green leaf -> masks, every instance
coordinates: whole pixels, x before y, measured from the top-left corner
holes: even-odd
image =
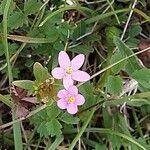
[[[17,80],[19,78],[19,74],[20,72],[19,68],[13,67],[12,71],[14,79],[16,78]]]
[[[123,83],[122,78],[119,76],[110,76],[112,75],[108,76],[108,80],[106,84],[106,86],[107,92],[108,92],[113,95],[119,96],[119,95],[122,91]]]
[[[58,136],[48,149],[49,150],[54,150],[58,148],[58,147],[64,139],[65,138],[61,135],[59,136]]]
[[[129,37],[132,38],[133,38],[138,35],[142,32],[142,29],[140,25],[134,25],[130,27],[129,32]]]
[[[138,47],[138,45],[140,42],[140,40],[135,38],[129,38],[126,43],[129,47],[134,47],[132,48]]]
[[[114,46],[113,38],[114,40],[114,36],[118,36],[118,38],[121,32],[122,31],[114,26],[111,27],[107,27],[106,30],[106,34],[107,48],[110,53],[112,53],[115,45]]]
[[[71,37],[72,33],[73,28],[74,30],[74,25],[70,24],[67,22],[60,22],[62,23],[58,26],[60,27],[57,27],[57,32],[58,30],[59,34],[65,35],[63,36],[68,37],[68,33],[69,33]],[[62,20],[62,19],[63,18],[59,19]]]
[[[9,50],[10,56],[14,54],[15,54],[18,49],[18,45],[15,43],[9,43],[8,47],[9,45]]]
[[[132,106],[141,107],[143,105],[148,105],[146,104],[150,105],[150,104],[149,100],[145,99],[132,99],[128,101],[127,104],[127,105]]]
[[[66,112],[59,118],[59,119],[67,124],[78,124],[80,120],[78,117],[75,117]]]
[[[108,106],[112,106],[123,105],[125,103],[130,106],[133,106],[140,107],[144,105],[148,105],[146,104],[150,105],[150,103],[147,99],[141,98],[123,97],[124,98],[112,100],[104,102],[103,105],[104,107]]]
[[[74,30],[73,35],[73,40],[75,40],[79,37],[85,34],[86,32],[86,23],[85,25],[84,21],[80,21],[78,25]]]
[[[140,84],[144,87],[150,89],[150,69],[142,68],[144,69],[139,69],[141,70],[136,71],[131,75],[132,77],[133,78]]]
[[[39,0],[27,0],[27,2],[26,2],[24,7],[24,11],[26,15],[30,15],[35,13],[39,11],[39,10],[42,5],[41,1]]]
[[[101,40],[101,36],[98,34],[93,34],[84,38],[85,43],[89,43],[100,42]]]
[[[95,97],[93,93],[94,93],[93,86],[90,82],[87,82],[85,83],[79,87],[79,90],[84,97],[86,97],[86,101],[84,105],[83,104],[83,108],[89,107],[97,102]]]
[[[46,127],[49,133],[52,137],[56,135],[57,136],[61,134],[62,133],[61,130],[62,126],[57,119],[53,119],[52,121],[46,123]]]
[[[42,136],[47,137],[51,134],[48,132],[48,131],[46,123],[48,122],[44,121],[39,125],[38,124],[37,133],[40,133],[41,138]]]
[[[11,29],[16,29],[23,26],[23,23],[24,25],[27,20],[27,18],[22,12],[18,12],[16,11],[14,12],[13,13],[8,19],[8,27]]]
[[[57,41],[53,44],[53,48],[57,50],[59,50],[64,49],[64,43],[63,45],[62,41]]]
[[[119,51],[116,51],[112,56],[110,62],[110,64],[113,64],[119,61],[124,58]],[[128,61],[124,61],[120,63],[119,63],[111,68],[114,73],[116,74],[120,72],[120,70],[123,70],[127,62]]]
[[[0,42],[0,56],[4,55],[5,53],[4,48],[1,41]]]
[[[47,68],[44,68],[40,63],[36,62],[33,67],[33,71],[35,78],[37,82],[41,82],[44,81],[50,77],[49,73],[48,72]]]
[[[96,144],[95,146],[95,150],[107,150],[107,149],[106,145],[102,144]]]
[[[112,123],[113,119],[111,115],[109,114],[108,109],[105,104],[104,102],[103,106],[105,107],[102,107],[102,112],[104,124],[105,129],[106,128],[112,128]]]
[[[62,127],[57,118],[57,117],[61,111],[60,110],[56,105],[56,103],[50,103],[53,104],[46,107],[46,108],[40,111],[34,115],[30,118],[30,123],[34,125],[37,129],[37,132],[40,133],[40,136],[48,137],[49,135],[53,136],[62,134],[61,133],[61,129]]]
[[[16,41],[22,42],[25,43],[38,43],[36,44],[45,43],[50,43],[54,41],[54,39],[44,38],[36,38],[25,36],[11,35],[9,35],[8,38],[9,39]]]
[[[115,132],[123,133],[124,134],[130,137],[132,137],[130,133],[126,124],[126,122],[124,118],[121,114],[117,112],[117,114],[116,112],[113,116],[113,120],[112,125],[113,123],[112,127]],[[119,149],[120,149],[120,148],[122,145],[127,146],[129,144],[128,141],[125,140],[119,137],[114,135],[111,135],[107,137],[110,138],[110,139],[112,143],[113,148],[116,149],[116,148]],[[131,146],[133,145],[132,143]]]
[[[49,38],[49,41],[54,42],[59,38],[59,33],[60,25],[58,26],[57,27],[54,20],[54,23],[52,19],[50,22],[48,22],[41,27],[40,26],[39,31],[45,35],[48,40]],[[59,17],[58,19],[61,19],[59,20],[60,22],[62,18]]]
[[[1,94],[0,95],[0,101],[4,103],[6,105],[11,108],[13,107],[13,103],[14,102],[10,101],[10,96],[9,98]]]
[[[51,119],[49,120],[56,118],[61,112],[59,108],[58,109],[58,105],[57,107],[55,103],[54,103],[49,107],[47,109],[47,113],[46,111],[48,118],[49,119]]]
[[[4,12],[4,9],[7,1],[5,0],[1,0],[0,7],[0,14],[1,16]],[[15,7],[15,4],[12,0],[11,2],[11,7],[9,7],[9,13],[8,11],[9,14],[13,12],[11,11],[13,11]]]
[[[20,80],[16,81],[13,81],[13,84],[18,87],[28,90],[34,90],[32,91],[36,90],[34,88],[35,84],[34,81],[28,80]]]
[[[120,140],[122,138],[127,141],[139,148],[139,150],[148,150],[145,148],[146,147],[142,145],[138,142],[132,137],[126,135],[119,132],[114,131],[109,129],[101,128],[91,128],[90,130],[90,128],[85,131],[90,132],[98,132],[98,133],[111,135],[120,137]]]
[[[115,37],[114,38],[114,42],[119,51],[123,57],[125,57],[129,56],[133,54],[133,51],[124,43],[119,39],[121,38]],[[137,62],[137,57],[135,56],[133,57],[132,57],[127,60],[126,71],[130,74],[132,74],[135,70],[139,70],[140,68],[138,60]]]
[[[82,106],[82,110],[84,110],[97,103],[97,100],[94,94],[94,92],[93,85],[89,82],[87,82],[85,83],[79,87],[79,90],[82,95],[86,98],[85,104]],[[87,120],[87,119],[91,113],[91,109],[88,111],[83,112],[85,113],[81,113],[80,118],[82,122],[83,120],[83,122]]]
[[[87,45],[81,44],[83,45],[79,45],[75,47],[71,48],[69,48],[69,51],[73,52],[86,54],[90,53],[94,51],[92,47]]]

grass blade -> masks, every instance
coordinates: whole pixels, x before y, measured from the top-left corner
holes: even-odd
[[[52,150],[57,149],[57,148],[64,139],[64,137],[62,136],[58,136],[60,137],[57,137],[50,147],[49,146],[48,150]]]
[[[70,145],[68,150],[73,150],[73,149],[75,146],[77,142],[80,138],[86,129],[89,123],[90,122],[95,111],[95,109],[94,107],[91,111],[91,112],[87,120],[88,121],[85,121],[81,129],[74,139]]]
[[[12,0],[7,0],[4,10],[3,19],[3,44],[5,51],[7,65],[8,71],[9,80],[9,84],[11,87],[11,82],[13,81],[13,77],[12,72],[10,61],[8,46],[7,35],[7,30],[8,12],[10,7],[11,1]],[[15,146],[15,150],[21,150],[23,149],[22,142],[21,131],[20,127],[20,123],[19,122],[14,124],[13,124],[14,140]],[[12,119],[15,120],[16,118],[16,116],[15,109],[12,109]]]

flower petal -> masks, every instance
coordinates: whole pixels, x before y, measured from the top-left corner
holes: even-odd
[[[77,105],[76,105],[73,103],[67,105],[67,109],[68,113],[72,114],[76,114],[78,110]]]
[[[52,72],[52,76],[57,79],[62,79],[65,74],[65,72],[63,68],[57,67],[53,69]]]
[[[60,98],[66,98],[68,93],[64,88],[63,90],[61,90],[57,93],[57,97]]]
[[[75,105],[83,105],[85,102],[85,97],[84,99],[83,95],[79,94],[74,98],[76,99],[75,103],[77,104]]]
[[[77,70],[79,71],[74,71],[72,74],[72,79],[80,82],[84,82],[90,80],[90,75],[87,73],[83,71]]]
[[[66,75],[63,79],[63,84],[65,88],[66,89],[70,88],[68,87],[71,86],[73,85],[73,81],[70,75]]]
[[[77,69],[78,71],[79,67],[80,69],[83,64],[85,59],[85,56],[82,54],[80,54],[78,55],[72,59],[71,63],[71,67],[74,68],[72,69],[76,71]]]
[[[69,65],[70,67],[70,59],[68,55],[65,51],[62,51],[59,53],[58,60],[60,67],[64,68],[65,70]]]
[[[72,85],[74,86],[69,86],[69,88],[67,90],[70,95],[77,95],[78,94],[78,90],[76,86]]]
[[[67,103],[65,99],[61,99],[57,101],[57,106],[61,109],[66,109],[67,107]]]

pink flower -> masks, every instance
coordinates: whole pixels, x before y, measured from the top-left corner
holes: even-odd
[[[85,101],[85,98],[80,94],[78,94],[78,90],[76,86],[70,86],[67,90],[65,89],[59,91],[57,95],[57,96],[59,99],[57,102],[57,106],[61,109],[67,109],[68,113],[73,114],[77,113],[78,109],[77,105],[78,106],[79,105],[83,105]]]
[[[81,82],[84,82],[90,80],[90,75],[87,73],[78,69],[83,65],[85,58],[83,54],[80,54],[75,57],[70,61],[70,59],[68,55],[65,51],[61,51],[59,54],[58,60],[60,67],[57,67],[52,70],[52,74],[54,78],[59,79],[63,79],[63,84],[65,88],[67,88],[71,85],[73,85],[73,80]]]

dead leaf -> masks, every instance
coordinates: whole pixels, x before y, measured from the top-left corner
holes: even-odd
[[[141,60],[145,67],[146,67],[150,68],[150,50],[149,50],[147,51],[146,51],[138,55],[138,58]],[[138,46],[140,51],[149,47],[150,47],[150,39],[146,39],[145,41],[145,39],[141,39],[140,44],[139,42],[139,46]]]
[[[19,87],[17,87],[13,85],[11,87],[11,96],[13,100],[16,105],[16,113],[18,118],[27,116],[29,113],[30,108],[35,105],[36,101],[36,97],[30,97],[27,95],[27,91],[26,90]]]

